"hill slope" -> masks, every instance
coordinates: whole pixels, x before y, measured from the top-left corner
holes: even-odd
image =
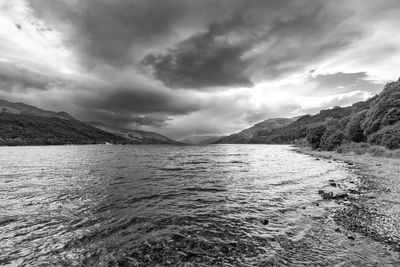
[[[0,145],[53,145],[76,144],[102,144],[106,143],[119,144],[178,144],[178,142],[153,132],[137,131],[125,130],[119,131],[107,129],[102,129],[77,120],[65,112],[54,112],[40,109],[36,107],[20,103],[13,103],[0,99]]]
[[[271,129],[257,129],[253,126],[253,131],[244,130],[218,142],[265,143],[272,144],[289,143],[301,139],[306,139],[309,144],[314,148],[319,148],[329,150],[335,149],[341,145],[353,142],[367,142],[373,145],[377,145],[384,146],[390,149],[400,149],[400,78],[399,81],[390,83],[386,85],[381,93],[366,101],[359,102],[347,107],[335,107],[331,109],[323,110],[315,115],[306,115],[283,127],[278,127]]]
[[[272,130],[284,127],[297,120],[299,118],[297,117],[293,118],[278,118],[268,119],[258,123],[251,127],[243,130],[239,132],[222,138],[214,142],[219,144],[226,143],[249,143],[257,136],[260,131],[271,132]]]
[[[129,143],[123,138],[96,128],[76,120],[70,120],[57,117],[43,117],[32,115],[1,112],[0,115],[0,145],[53,145],[76,144],[99,144],[108,142],[109,143],[120,144]]]
[[[97,128],[110,133],[120,136],[129,140],[136,143],[147,144],[183,144],[170,138],[163,135],[153,132],[127,129],[111,127],[97,122],[89,122],[89,124]]]
[[[40,109],[36,107],[21,103],[14,103],[4,100],[0,99],[0,113],[7,113],[23,115],[29,115],[41,117],[50,117],[55,118],[66,119],[70,120],[74,119],[72,116],[65,112],[54,112]]]

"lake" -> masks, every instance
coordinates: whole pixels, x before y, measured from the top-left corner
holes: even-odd
[[[230,145],[184,146],[152,145],[145,146],[91,145],[87,146],[0,147],[0,266],[179,266],[257,266],[318,265],[323,266],[337,264],[367,266],[372,263],[391,264],[395,258],[383,245],[358,235],[355,240],[350,240],[341,232],[334,231],[336,226],[332,218],[332,210],[339,208],[338,204],[321,200],[317,190],[329,186],[329,180],[357,179],[346,164],[327,160],[319,160],[297,153],[291,146],[269,145]]]

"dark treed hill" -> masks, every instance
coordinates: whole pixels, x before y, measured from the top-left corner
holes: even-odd
[[[328,118],[333,118],[340,119],[349,115],[353,112],[353,107],[333,107],[335,108],[320,111],[317,115],[306,115],[300,118],[296,121],[284,127],[270,131],[258,131],[255,135],[250,141],[250,143],[275,143],[280,144],[285,143],[289,143],[295,140],[304,138],[306,137],[307,129],[312,125],[317,123],[324,122]]]
[[[162,135],[152,132],[124,129],[112,129],[108,127],[99,127],[100,124],[96,125],[92,125],[76,120],[72,116],[65,112],[54,112],[40,109],[36,107],[20,103],[14,103],[0,99],[0,145],[53,145],[76,144],[102,144],[106,143],[117,144],[180,144],[180,143]]]
[[[283,127],[270,130],[261,130],[255,131],[250,139],[246,140],[242,143],[255,143],[282,144],[304,139],[315,149],[333,150],[343,145],[354,143],[364,143],[367,145],[373,145],[384,146],[390,149],[400,149],[400,80],[386,85],[381,93],[366,101],[359,102],[349,107],[335,107],[331,109],[323,110],[315,115],[306,115],[291,123]],[[237,140],[231,139],[233,144]]]
[[[2,112],[0,114],[0,145],[53,145],[76,144],[99,144],[108,142],[109,143],[120,144],[129,143],[126,139],[101,130],[76,120],[69,120],[56,117],[43,117],[31,115]]]
[[[230,143],[249,143],[258,133],[262,131],[266,132],[270,132],[276,129],[284,127],[297,120],[298,117],[294,118],[278,118],[268,119],[258,123],[251,127],[243,130],[237,133],[221,138],[214,142],[220,144],[225,143],[229,144]]]
[[[363,101],[356,103],[351,106],[347,107],[340,107],[336,106],[331,109],[321,110],[318,114],[314,115],[308,115],[301,117],[301,118],[285,127],[274,130],[271,132],[260,131],[252,140],[252,143],[289,143],[296,140],[306,138],[309,127],[314,127],[315,125],[324,124],[328,120],[344,120],[341,122],[345,123],[348,119],[351,114],[356,113],[369,108],[370,104],[376,99],[376,96],[366,101]]]
[[[353,110],[351,114],[339,120],[331,118],[322,123],[313,125],[307,129],[306,141],[314,148],[317,149],[331,150],[354,143],[361,143],[365,146],[372,145],[383,146],[390,149],[400,149],[400,79],[399,81],[390,83],[386,85],[381,93],[366,102],[362,107],[357,110]]]
[[[87,123],[97,128],[102,130],[122,137],[133,142],[143,144],[183,144],[179,142],[160,134],[154,132],[138,130],[126,129],[122,128],[114,127],[97,122],[89,122]]]
[[[283,121],[283,126],[275,125],[278,127],[267,127],[264,129],[257,129],[257,125],[263,124],[271,120],[264,121],[250,128],[221,139],[215,143],[255,143],[278,144],[286,144],[306,137],[308,129],[320,124],[324,124],[326,120],[331,119],[344,120],[348,119],[351,114],[356,113],[369,108],[371,104],[378,96],[376,96],[368,100],[356,103],[348,107],[339,107],[337,106],[331,109],[321,110],[317,115],[306,115],[299,118],[294,118],[290,121]],[[251,134],[246,134],[247,130],[251,130]],[[282,120],[286,119],[278,119]]]

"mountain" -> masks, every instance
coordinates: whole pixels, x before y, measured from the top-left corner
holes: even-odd
[[[342,145],[353,142],[358,143],[362,142],[374,145],[384,146],[390,149],[400,149],[400,79],[396,82],[388,83],[381,93],[365,101],[359,102],[347,107],[334,107],[330,109],[322,110],[317,115],[309,115],[303,116],[292,122],[288,122],[286,125],[279,127],[279,122],[275,127],[273,123],[269,126],[268,120],[230,136],[220,139],[215,143],[256,143],[279,144],[287,144],[299,140],[305,140],[315,149],[333,150]],[[268,127],[262,129],[266,124]]]
[[[148,131],[136,130],[128,129],[113,127],[97,122],[87,122],[92,126],[102,130],[122,137],[133,142],[140,144],[183,144],[179,142],[157,133]]]
[[[239,132],[219,139],[214,142],[219,144],[226,143],[251,143],[254,138],[260,131],[271,132],[272,130],[284,127],[297,120],[299,117],[293,118],[278,118],[268,119],[256,124],[249,128],[243,130]]]
[[[119,144],[130,143],[126,139],[101,130],[79,121],[75,119],[70,115],[64,112],[55,112],[43,110],[32,106],[21,103],[12,103],[4,100],[0,100],[0,145],[53,145],[76,144],[93,144],[110,143]]]
[[[353,107],[352,113],[347,116],[343,117],[339,120],[330,119],[320,123],[312,125],[307,129],[306,140],[314,149],[332,150],[344,145],[354,143],[363,143],[363,147],[368,147],[368,143],[371,145],[376,145],[383,146],[390,149],[400,149],[400,79],[396,82],[388,83],[384,88],[382,92],[374,97]]]
[[[28,115],[41,117],[54,118],[58,118],[63,119],[72,120],[74,119],[72,116],[65,112],[55,112],[43,110],[36,107],[21,103],[14,103],[10,102],[0,99],[0,112],[5,113],[20,115]]]
[[[121,129],[117,130],[104,127],[95,127],[91,125],[77,120],[65,112],[54,112],[40,109],[36,107],[21,103],[13,103],[0,99],[0,145],[54,145],[77,144],[102,144],[106,143],[117,144],[178,144],[180,143],[157,133],[134,130]]]

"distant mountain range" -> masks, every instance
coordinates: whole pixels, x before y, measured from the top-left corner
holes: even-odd
[[[94,126],[77,120],[65,112],[54,112],[40,109],[36,107],[20,103],[13,103],[0,99],[0,145],[53,145],[76,144],[102,144],[106,143],[117,144],[178,144],[180,143],[157,133],[124,129],[115,129],[102,125],[98,125]]]
[[[222,138],[224,136],[206,135],[204,135],[199,136],[190,136],[185,138],[181,140],[179,140],[183,143],[195,145],[202,145],[211,144]]]
[[[347,107],[334,107],[330,109],[322,110],[317,114],[293,118],[277,118],[265,120],[251,127],[234,134],[221,138],[214,136],[184,139],[184,142],[195,144],[249,143],[284,144],[306,139],[314,148],[331,150],[343,144],[353,142],[367,142],[374,145],[380,145],[392,149],[400,149],[400,80],[386,85],[383,91],[379,94],[366,101],[359,102]],[[55,112],[43,110],[23,103],[13,103],[0,99],[0,145],[50,145],[73,144],[100,144],[104,143],[121,144],[183,144],[157,133],[128,129],[117,128],[94,122],[86,123],[77,120],[65,112]]]

